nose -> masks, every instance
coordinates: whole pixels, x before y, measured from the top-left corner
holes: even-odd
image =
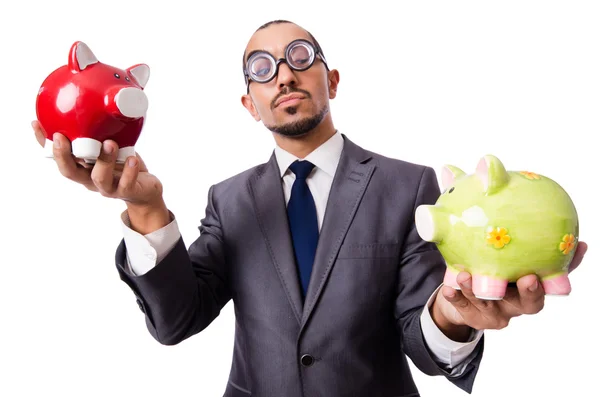
[[[285,86],[292,86],[297,84],[296,77],[293,70],[285,63],[283,61],[279,66],[278,74],[277,76],[277,80],[279,88],[283,88]]]
[[[120,90],[115,97],[115,104],[123,116],[134,118],[139,118],[145,116],[148,106],[148,102],[146,94],[141,89],[133,87],[128,87]]]

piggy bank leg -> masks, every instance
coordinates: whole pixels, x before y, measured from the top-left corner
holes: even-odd
[[[505,295],[508,283],[508,281],[495,278],[489,276],[479,275],[472,275],[472,286],[473,292],[476,297],[480,299],[489,300],[501,300]]]
[[[53,151],[53,141],[50,139],[46,139],[43,151],[44,153],[44,157],[49,158],[54,158]]]
[[[117,160],[117,163],[124,163],[127,158],[131,156],[135,156],[135,149],[132,145],[128,147],[124,147],[119,149]]]
[[[102,144],[100,141],[90,138],[75,138],[72,143],[72,152],[74,156],[83,159],[87,162],[95,162],[99,155],[100,155]]]
[[[459,272],[455,269],[449,265],[447,265],[447,267],[443,281],[443,284],[458,290],[460,289],[460,287],[457,282],[457,276]]]
[[[542,279],[542,285],[546,294],[549,295],[569,295],[571,291],[571,287],[567,272],[543,278]]]

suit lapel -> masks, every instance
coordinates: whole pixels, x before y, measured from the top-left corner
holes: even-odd
[[[259,225],[263,233],[267,247],[276,271],[285,290],[288,300],[299,323],[301,322],[302,310],[303,305],[301,295],[301,291],[289,228],[282,183],[275,155],[273,154],[269,162],[259,169],[254,178],[250,179],[249,185]]]
[[[332,185],[326,208],[325,215],[320,233],[317,249],[303,310],[302,321],[302,326],[305,325],[325,286],[341,245],[343,241],[375,168],[375,166],[367,163],[371,156],[365,151],[353,143],[344,136],[344,147]]]

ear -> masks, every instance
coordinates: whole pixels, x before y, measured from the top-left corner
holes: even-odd
[[[71,47],[69,55],[68,66],[71,71],[76,72],[80,72],[88,66],[93,64],[98,63],[98,60],[89,47],[84,43],[80,41],[76,41]]]
[[[509,182],[509,176],[504,166],[498,158],[492,155],[486,155],[480,159],[476,169],[476,174],[482,183],[483,187],[483,191],[487,194],[493,194],[503,188]]]
[[[329,99],[333,99],[335,98],[337,94],[337,90],[339,82],[339,72],[334,69],[330,71],[329,70],[328,75],[329,95]]]
[[[146,85],[149,79],[150,75],[150,70],[147,64],[139,64],[132,66],[125,70],[133,76],[136,81],[143,89]]]
[[[442,186],[444,191],[454,184],[455,180],[465,175],[465,172],[457,167],[450,165],[445,165],[442,169]]]
[[[243,105],[249,112],[256,121],[260,121],[261,119],[255,107],[252,99],[250,95],[246,94],[241,97],[241,100]]]

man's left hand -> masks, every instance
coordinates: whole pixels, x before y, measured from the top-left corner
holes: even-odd
[[[460,272],[457,277],[457,281],[461,289],[460,291],[448,286],[442,286],[438,293],[431,310],[433,320],[444,333],[451,339],[465,342],[472,328],[479,330],[488,329],[501,329],[507,326],[512,318],[525,314],[534,314],[539,312],[544,308],[545,292],[536,275],[527,275],[516,281],[517,288],[508,288],[506,294],[502,300],[485,300],[477,298],[473,293],[471,283],[471,275],[466,272]],[[570,265],[569,272],[579,266],[587,249],[587,243],[580,241]]]

